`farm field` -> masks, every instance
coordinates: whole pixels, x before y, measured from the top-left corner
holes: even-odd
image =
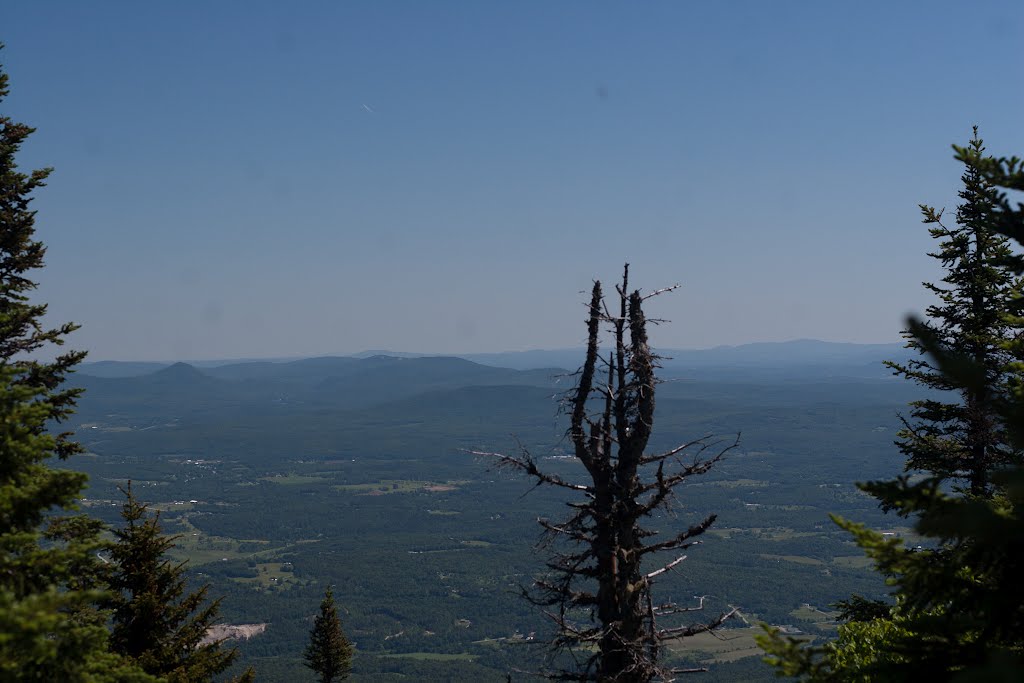
[[[181,386],[137,415],[124,408],[130,393],[105,386],[83,401],[83,421],[127,426],[127,430],[82,430],[92,456],[77,463],[93,480],[84,505],[114,524],[123,487],[130,479],[137,496],[159,511],[165,531],[178,536],[173,559],[188,562],[193,579],[220,596],[226,624],[266,624],[266,630],[239,644],[244,660],[270,673],[295,670],[295,683],[305,680],[299,662],[313,612],[326,585],[333,585],[346,631],[357,645],[356,675],[398,680],[407,675],[502,681],[506,671],[543,667],[548,624],[518,593],[544,568],[536,518],[562,515],[567,500],[556,491],[536,489],[466,451],[527,448],[567,481],[581,474],[565,450],[564,429],[557,420],[547,373],[537,373],[522,385],[476,386],[471,383],[380,400],[366,408],[308,401],[262,408],[251,385],[241,395],[227,382],[221,399],[204,379],[202,412],[188,412],[195,373],[183,374]],[[714,512],[719,519],[682,564],[656,587],[667,601],[706,596],[706,612],[689,615],[697,620],[737,606],[746,617],[716,634],[702,634],[672,648],[679,661],[709,666],[711,680],[772,680],[752,641],[760,622],[787,626],[807,637],[828,637],[836,626],[829,605],[854,593],[884,598],[887,589],[847,537],[827,517],[832,512],[901,533],[854,485],[857,480],[885,474],[897,460],[890,443],[895,414],[904,396],[890,383],[861,380],[785,384],[763,378],[760,386],[705,381],[665,385],[659,403],[656,449],[697,434],[743,432],[741,446],[706,475],[681,489],[673,514],[661,517],[654,526],[665,532]],[[822,413],[816,408],[823,399],[842,407]]]

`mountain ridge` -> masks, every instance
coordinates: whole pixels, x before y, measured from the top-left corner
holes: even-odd
[[[711,366],[718,364],[757,365],[763,364],[810,365],[825,363],[862,364],[889,359],[901,360],[911,354],[902,343],[872,343],[836,342],[811,339],[797,339],[786,341],[754,342],[737,345],[723,345],[699,349],[659,349],[666,367],[693,364]],[[256,375],[288,374],[287,368],[302,366],[311,368],[316,365],[333,366],[371,360],[382,362],[428,358],[456,358],[487,366],[523,370],[554,368],[576,368],[582,360],[584,348],[563,348],[460,354],[438,354],[375,350],[346,355],[327,355],[288,359],[265,359],[186,362],[212,376],[243,378],[249,370]],[[171,362],[106,360],[83,363],[79,368],[78,373],[95,377],[121,377],[150,374],[171,365]]]

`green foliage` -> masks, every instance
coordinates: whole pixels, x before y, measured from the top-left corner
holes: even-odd
[[[9,591],[0,591],[0,681],[32,681],[42,683],[61,681],[88,683],[157,683],[158,679],[145,674],[132,663],[106,650],[107,632],[103,625],[79,623],[69,617],[69,611],[88,608],[93,595],[80,592],[67,593],[52,589],[15,600]]]
[[[957,159],[971,167],[977,169],[981,176],[987,183],[996,188],[992,218],[992,226],[995,231],[1024,245],[1024,203],[1013,203],[1006,191],[1024,191],[1024,159],[1016,157],[1004,157],[996,158],[988,156],[969,146],[965,147],[954,146]],[[1016,255],[1010,260],[1018,273],[1024,271],[1024,256]]]
[[[1021,340],[1008,338],[1006,327],[985,339],[980,331],[961,339],[949,334],[950,326],[910,321],[915,348],[930,354],[930,374],[905,373],[927,386],[960,392],[963,402],[916,416],[938,426],[951,413],[964,427],[930,432],[927,448],[909,452],[911,466],[923,466],[936,476],[915,483],[906,477],[861,486],[887,509],[915,520],[915,529],[930,545],[910,548],[865,526],[837,519],[853,536],[895,590],[896,601],[886,616],[858,607],[856,615],[865,619],[841,625],[837,641],[814,648],[770,630],[760,642],[779,673],[811,681],[901,680],[1018,681],[1024,673],[1024,588],[1019,579],[1024,568],[1024,470],[1018,454],[1024,443],[1024,395],[1019,373]],[[986,188],[983,209],[974,214],[973,230],[1024,238],[1024,212],[1011,207],[998,186],[1022,188],[1018,161],[997,162],[984,157],[981,144],[976,138],[968,148],[958,149],[958,157],[969,167],[963,178]],[[985,319],[1019,326],[1015,295],[986,299]],[[950,495],[941,485],[948,476],[961,477],[969,481],[968,494]],[[1000,251],[1000,269],[1021,261],[1006,248]],[[1001,363],[990,362],[1002,349],[1007,353]],[[962,459],[980,452],[984,456],[975,462]],[[963,464],[946,467],[947,455]],[[984,413],[984,420],[963,410]]]
[[[871,600],[855,594],[848,599],[840,601],[833,606],[839,611],[838,619],[843,622],[868,621],[888,617],[890,606],[886,603],[879,600]]]
[[[922,204],[921,209],[932,238],[940,241],[938,251],[930,255],[942,263],[945,273],[940,284],[923,283],[939,300],[927,308],[927,317],[905,332],[908,347],[925,355],[926,343],[936,343],[946,350],[969,360],[985,378],[982,382],[961,386],[941,372],[933,360],[925,356],[903,363],[887,362],[894,372],[928,389],[941,391],[943,398],[932,396],[911,403],[912,411],[899,435],[899,448],[907,456],[906,469],[926,471],[941,479],[952,479],[975,495],[985,495],[989,488],[988,475],[997,468],[1018,460],[1020,454],[1011,445],[998,413],[1001,397],[1006,395],[1012,372],[1013,352],[1008,342],[1020,333],[1022,320],[1009,314],[1018,296],[1019,283],[1007,263],[1012,253],[1008,239],[993,230],[992,219],[998,193],[974,164],[968,164],[961,178],[963,185],[954,223],[948,227],[943,221],[943,212]],[[981,158],[985,151],[976,128],[967,149]]]
[[[80,517],[48,517],[53,511],[71,510],[87,479],[83,474],[51,467],[52,458],[64,459],[82,449],[67,433],[50,434],[47,428],[68,418],[80,391],[63,387],[64,376],[84,357],[82,352],[65,353],[48,362],[36,358],[63,344],[64,337],[77,327],[70,323],[49,330],[41,324],[47,305],[29,301],[36,284],[31,278],[32,271],[42,267],[46,248],[34,238],[35,211],[30,208],[32,192],[43,185],[51,169],[20,173],[14,156],[33,129],[0,115],[0,679],[34,681],[145,681],[152,680],[131,664],[108,652],[102,614],[95,607],[99,574],[99,523]],[[8,76],[0,69],[0,102],[8,93]]]
[[[64,420],[71,412],[77,390],[58,390],[66,372],[84,356],[76,352],[59,357],[52,363],[28,360],[26,355],[63,342],[63,336],[77,328],[71,324],[47,331],[40,323],[47,306],[29,301],[28,295],[37,285],[29,277],[32,270],[42,267],[46,247],[33,239],[35,212],[29,209],[32,191],[42,186],[51,169],[36,170],[27,175],[18,171],[15,155],[33,129],[0,115],[0,386],[0,408],[5,418],[1,427],[3,448],[0,464],[0,570],[0,587],[14,591],[15,596],[25,595],[63,580],[63,547],[48,553],[39,548],[39,526],[52,508],[70,508],[87,480],[83,474],[51,468],[46,461],[54,456],[64,458],[80,449],[63,434],[55,436],[46,432],[47,422]],[[0,69],[0,103],[8,93],[8,76]]]
[[[900,510],[916,513],[918,533],[937,542],[934,548],[909,549],[900,540],[886,537],[859,524],[839,520],[894,586],[898,600],[888,614],[841,625],[836,641],[815,648],[771,630],[760,641],[778,672],[810,681],[859,680],[963,680],[972,675],[996,677],[1024,666],[1021,656],[1024,645],[1024,587],[1018,579],[1024,569],[1024,471],[1017,469],[992,476],[1001,493],[988,500],[944,494],[934,480],[911,484],[906,479],[870,484],[865,487],[897,505]]]
[[[112,593],[107,602],[112,614],[111,650],[136,662],[148,673],[165,678],[171,683],[189,683],[213,680],[213,676],[226,670],[237,657],[237,650],[224,649],[220,641],[203,642],[207,632],[218,615],[220,600],[207,603],[208,585],[190,593],[186,591],[185,563],[174,563],[166,557],[176,538],[163,535],[158,513],[149,516],[146,505],[136,499],[129,484],[124,491],[126,499],[122,509],[123,527],[114,531],[118,540],[110,552],[114,564],[108,580]]]
[[[869,621],[853,621],[839,626],[836,640],[817,647],[808,647],[806,640],[782,635],[777,629],[763,625],[765,633],[757,637],[758,643],[766,653],[765,661],[776,669],[777,675],[793,677],[817,683],[855,681],[867,683],[879,680],[892,680],[881,674],[879,665],[903,665],[905,660],[887,649],[887,644],[896,638],[905,637],[909,634],[895,619],[883,618]]]
[[[307,666],[318,674],[321,683],[330,683],[346,679],[351,670],[353,650],[352,646],[342,630],[334,600],[332,588],[328,587],[320,606],[320,612],[316,617],[310,635],[310,641],[304,654]]]

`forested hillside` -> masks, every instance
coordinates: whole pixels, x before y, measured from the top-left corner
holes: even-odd
[[[517,588],[539,570],[542,558],[534,554],[535,517],[558,512],[559,498],[491,468],[465,450],[515,448],[515,438],[557,471],[572,472],[558,399],[569,380],[561,369],[501,370],[456,359],[339,358],[281,364],[239,364],[208,368],[175,366],[130,378],[92,378],[87,367],[75,379],[88,388],[74,423],[90,454],[78,464],[90,474],[89,511],[113,519],[116,485],[131,478],[139,496],[160,506],[167,531],[183,533],[179,557],[188,557],[197,579],[213,581],[213,593],[227,595],[223,608],[233,623],[268,623],[267,631],[240,646],[244,659],[261,671],[288,671],[299,661],[313,610],[326,584],[333,584],[346,630],[356,645],[355,674],[390,671],[436,676],[477,675],[499,681],[504,671],[540,657],[547,623],[517,596]],[[883,516],[853,482],[884,475],[898,465],[896,412],[915,392],[887,376],[876,355],[876,377],[860,378],[863,360],[826,369],[761,362],[739,376],[680,378],[660,384],[654,449],[705,434],[732,435],[742,430],[742,447],[681,493],[683,520],[715,510],[720,517],[697,556],[671,580],[671,593],[680,598],[707,593],[711,605],[737,605],[751,625],[760,620],[827,635],[835,622],[829,604],[856,592],[882,597],[887,591],[846,536],[831,524],[827,513],[837,511],[898,533],[907,528]],[[757,661],[750,630],[737,621],[721,641],[707,637],[688,658],[715,663],[745,656],[747,668]],[[434,374],[438,365],[458,371]],[[374,394],[356,390],[373,384]]]

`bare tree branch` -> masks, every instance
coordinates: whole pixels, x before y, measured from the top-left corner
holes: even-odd
[[[658,664],[663,642],[714,630],[739,611],[735,608],[708,622],[662,626],[658,621],[704,610],[706,596],[700,597],[697,605],[683,607],[671,602],[655,606],[650,589],[657,578],[680,568],[688,556],[680,553],[700,543],[696,539],[716,521],[713,514],[662,541],[650,540],[659,534],[644,523],[658,510],[670,510],[677,488],[689,478],[706,472],[738,444],[738,438],[727,444],[706,436],[657,454],[645,453],[654,426],[658,357],[650,348],[646,326],[657,321],[644,317],[643,301],[678,288],[662,288],[644,296],[629,287],[629,264],[625,265],[617,287],[618,306],[608,305],[600,281],[594,283],[588,308],[586,353],[583,366],[575,373],[576,387],[562,395],[562,411],[569,416],[568,437],[591,482],[583,484],[569,482],[556,474],[542,471],[527,449],[520,447],[518,455],[478,451],[472,453],[531,476],[536,485],[549,485],[573,491],[578,498],[566,502],[572,513],[564,521],[537,519],[543,533],[537,547],[556,551],[546,563],[548,574],[537,579],[523,594],[553,622],[556,632],[550,644],[553,668],[541,673],[552,680],[642,682],[672,679],[675,675],[704,670],[700,668],[665,669]],[[646,572],[641,566],[663,551],[677,554],[659,568]],[[600,352],[602,337],[611,342],[607,353]]]

